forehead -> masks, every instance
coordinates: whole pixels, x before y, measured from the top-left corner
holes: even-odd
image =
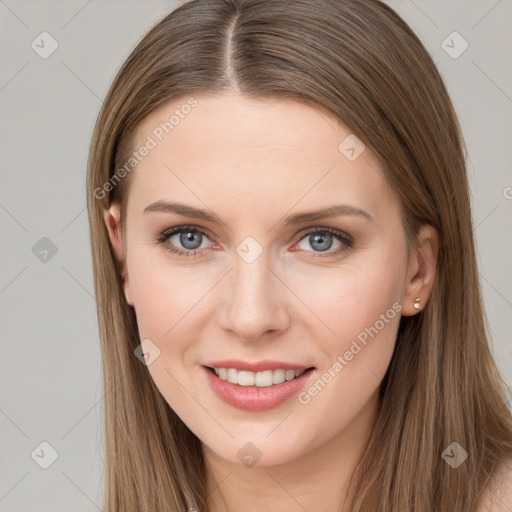
[[[133,172],[131,190],[142,202],[169,197],[176,199],[181,193],[197,204],[200,197],[212,199],[218,206],[226,203],[246,209],[266,207],[288,210],[299,200],[304,208],[312,204],[338,202],[346,197],[359,202],[356,206],[376,209],[380,205],[384,209],[397,201],[385,181],[382,168],[376,156],[351,133],[349,128],[335,117],[321,109],[297,101],[278,99],[259,100],[231,94],[201,95],[185,96],[169,101],[150,114],[140,125],[135,134],[133,148],[134,152],[146,145],[151,148],[139,162]]]

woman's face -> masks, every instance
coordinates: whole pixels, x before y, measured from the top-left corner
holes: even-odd
[[[134,307],[150,375],[166,401],[213,454],[236,463],[270,465],[286,463],[338,438],[348,443],[375,407],[378,388],[391,359],[401,314],[412,314],[411,279],[417,269],[410,258],[397,199],[384,180],[382,169],[374,155],[332,116],[299,102],[279,100],[254,100],[233,93],[172,100],[147,117],[137,130],[134,147],[139,161],[132,172],[123,237],[126,268],[125,294],[129,303]],[[113,205],[109,223],[119,219],[119,205]],[[288,382],[298,368],[311,369]],[[214,374],[207,366],[231,368]],[[336,215],[313,213],[338,208]],[[111,229],[113,244],[120,247]],[[174,211],[177,203],[183,212]]]

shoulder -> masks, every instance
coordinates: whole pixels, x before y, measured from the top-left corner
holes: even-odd
[[[512,459],[502,464],[502,465],[484,492],[484,496],[481,507],[478,512],[512,512]]]

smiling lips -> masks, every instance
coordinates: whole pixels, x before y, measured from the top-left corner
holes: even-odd
[[[299,391],[315,368],[276,361],[262,361],[253,363],[235,360],[210,362],[203,366],[209,383],[213,390],[223,401],[237,408],[250,411],[260,411],[276,407],[290,398]]]

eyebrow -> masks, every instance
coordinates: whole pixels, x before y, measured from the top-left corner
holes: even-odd
[[[287,217],[283,220],[285,225],[294,225],[325,218],[333,217],[343,215],[347,215],[360,216],[370,221],[374,220],[372,216],[367,212],[355,206],[339,204],[340,205],[333,205],[323,209],[315,211],[296,214]],[[159,200],[144,208],[144,213],[154,212],[173,213],[201,220],[212,223],[224,223],[215,214],[180,203],[172,203]]]

